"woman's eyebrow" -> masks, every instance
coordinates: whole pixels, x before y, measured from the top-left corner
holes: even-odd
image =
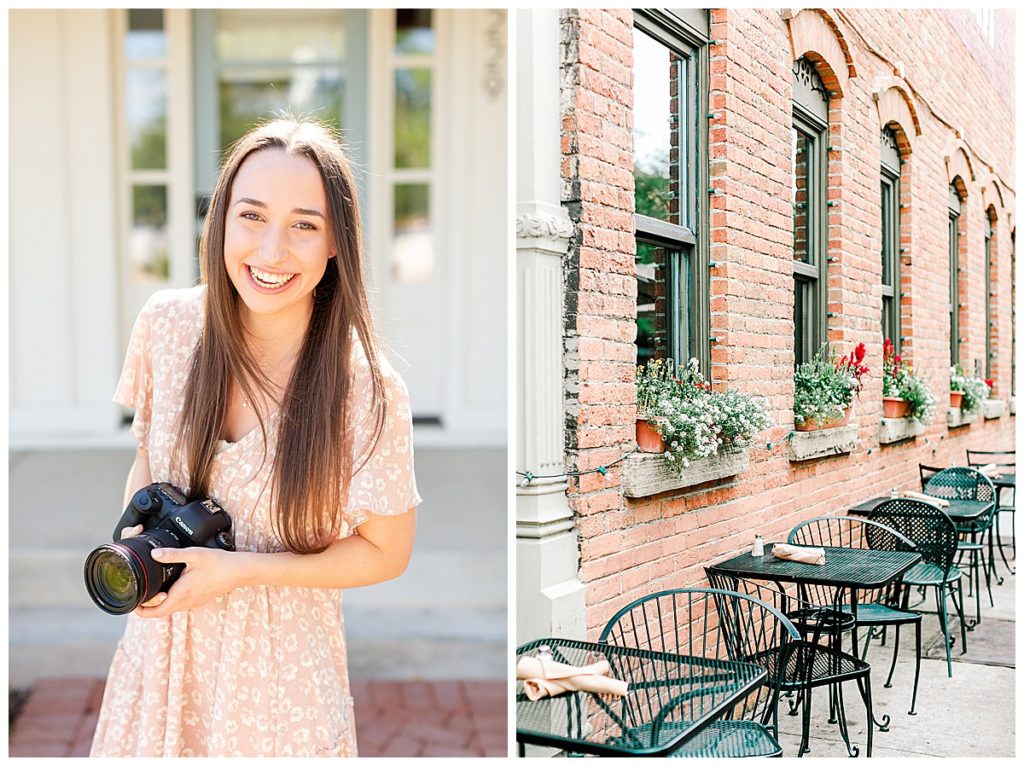
[[[316,209],[302,208],[294,208],[291,212],[303,215],[317,216],[325,220],[323,213]],[[244,197],[237,200],[233,205],[243,204],[247,204],[266,209],[266,204],[253,198]]]

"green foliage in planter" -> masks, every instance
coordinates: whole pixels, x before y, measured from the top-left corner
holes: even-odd
[[[680,470],[689,465],[690,461],[715,455],[723,442],[744,446],[758,433],[771,425],[762,403],[753,397],[734,390],[715,392],[700,373],[696,359],[691,359],[686,367],[676,368],[671,360],[654,360],[637,369],[638,417],[645,417],[666,443],[665,457]]]
[[[903,361],[900,355],[896,354],[892,341],[886,337],[883,349],[883,396],[903,398],[909,405],[909,417],[925,424],[933,417],[936,401],[927,384],[926,379],[916,374],[911,365]]]
[[[863,385],[861,378],[869,369],[862,364],[865,352],[863,342],[856,347],[854,352],[837,360],[827,355],[827,347],[824,343],[811,360],[798,366],[794,373],[795,392],[794,397],[794,420],[798,426],[809,420],[822,422],[843,416],[843,410],[851,405],[854,397],[859,393]]]
[[[980,409],[982,402],[987,399],[990,391],[988,384],[982,378],[968,375],[963,367],[958,363],[950,368],[950,392],[963,392],[963,398],[961,404],[961,409],[964,414],[970,413]]]

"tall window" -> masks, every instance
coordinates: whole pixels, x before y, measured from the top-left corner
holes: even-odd
[[[681,363],[695,356],[706,374],[710,372],[708,289],[707,98],[708,59],[707,54],[707,11],[684,11],[684,16],[648,11],[636,11],[633,36],[634,86],[633,138],[636,221],[637,325],[637,362],[642,363],[654,358],[671,358]]]
[[[801,57],[793,64],[794,86],[792,142],[793,146],[793,193],[795,306],[794,311],[796,365],[809,360],[827,337],[826,317],[827,303],[827,158],[828,94],[812,63]]]
[[[992,266],[992,242],[993,230],[990,215],[986,212],[985,219],[984,259],[985,278],[984,282],[985,300],[985,378],[991,379],[993,375],[994,350],[993,345],[993,334],[994,320],[992,314],[992,291],[993,287],[991,270]]]
[[[949,260],[950,310],[950,365],[959,363],[960,330],[959,321],[959,220],[961,209],[960,199],[955,187],[950,185],[949,192]]]
[[[881,150],[881,179],[882,301],[882,329],[884,337],[890,338],[898,354],[901,347],[900,254],[900,160],[895,134],[890,128],[882,131]]]

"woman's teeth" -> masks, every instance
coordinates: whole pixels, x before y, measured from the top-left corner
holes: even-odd
[[[248,264],[250,272],[257,283],[270,288],[274,288],[282,286],[293,278],[296,274],[271,274],[260,270]]]

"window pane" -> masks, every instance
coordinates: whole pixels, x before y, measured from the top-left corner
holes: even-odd
[[[399,283],[424,283],[432,280],[435,267],[435,257],[430,218],[430,193],[428,184],[399,184],[394,187],[394,243],[392,249],[392,279]]]
[[[793,169],[794,259],[811,264],[814,260],[813,250],[810,246],[811,239],[810,196],[813,192],[811,170],[811,160],[812,138],[794,127],[793,132],[793,147],[794,165]]]
[[[430,69],[400,69],[395,72],[395,155],[394,160],[396,168],[430,168],[430,140],[431,90],[432,74]]]
[[[637,240],[636,268],[637,280],[637,363],[642,364],[652,359],[671,358],[682,363],[691,356],[692,342],[689,318],[692,287],[689,260],[680,251]]]
[[[126,74],[126,111],[131,152],[131,165],[133,169],[162,169],[166,167],[166,116],[167,80],[165,71],[153,69],[129,69]]]
[[[240,62],[263,61],[301,63],[341,61],[345,55],[344,12],[339,10],[218,10],[216,14],[216,29],[215,46],[217,57],[221,62]]]
[[[421,54],[433,53],[435,44],[434,33],[432,27],[432,11],[428,9],[397,9],[395,13],[396,26],[395,45],[395,54]]]
[[[223,150],[239,138],[258,121],[276,117],[289,110],[295,116],[312,115],[337,129],[343,106],[344,84],[337,67],[247,68],[243,70],[226,70],[222,72],[219,87],[220,131],[220,145]]]
[[[167,187],[162,185],[137,185],[132,187],[132,225],[128,247],[131,278],[136,283],[152,283],[167,280],[169,276],[169,240],[167,228]]]
[[[814,317],[815,308],[814,293],[814,284],[798,278],[795,283],[794,321],[795,327],[795,361],[797,365],[810,360],[816,351],[814,336],[816,327]]]
[[[881,187],[882,209],[882,224],[881,228],[882,240],[882,285],[892,285],[892,209],[892,190],[889,184],[882,182]]]
[[[665,221],[679,223],[679,210],[686,194],[680,184],[680,163],[684,161],[687,142],[682,106],[685,101],[685,80],[680,81],[682,70],[679,56],[638,28],[634,28],[634,103],[633,120],[636,213]],[[677,150],[673,158],[673,147]]]
[[[167,53],[167,45],[164,27],[163,10],[157,9],[133,9],[128,11],[128,30],[125,40],[125,55],[128,60],[153,59],[163,59]]]

